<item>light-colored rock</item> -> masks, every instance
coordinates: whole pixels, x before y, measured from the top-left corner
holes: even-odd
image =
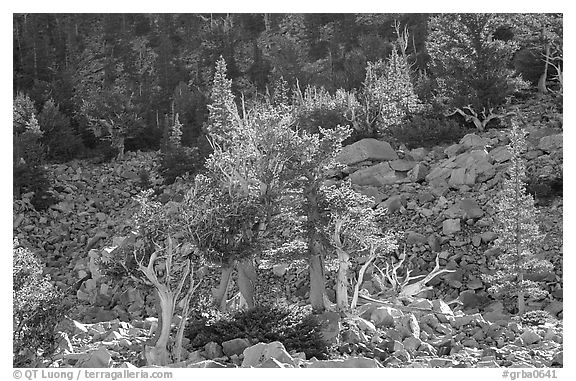
[[[256,345],[246,348],[243,353],[244,357],[242,364],[242,368],[253,367],[257,367],[267,360],[273,358],[284,364],[295,365],[294,359],[287,352],[282,343],[276,341],[269,343],[257,343]]]
[[[427,241],[428,244],[433,252],[438,252],[441,250],[441,246],[439,238],[437,234],[432,234],[428,236]]]
[[[460,219],[447,219],[443,221],[443,234],[446,235],[451,235],[461,230],[460,221]]]
[[[218,343],[214,342],[208,342],[204,347],[205,354],[207,359],[213,359],[221,357],[224,355],[222,348]]]
[[[378,187],[393,184],[400,180],[396,173],[386,161],[369,167],[357,170],[349,176],[350,180],[353,184],[360,185],[374,186]]]
[[[559,351],[559,352],[555,354],[551,362],[551,365],[559,365],[563,367],[563,351]]]
[[[368,137],[367,139],[363,139],[350,145],[343,147],[342,150],[335,160],[343,164],[350,165],[367,160],[380,161],[397,160],[398,156],[389,143]]]
[[[454,360],[450,358],[444,358],[440,357],[438,358],[434,358],[430,359],[429,363],[430,367],[435,368],[445,368],[454,366],[456,364]]]
[[[242,354],[246,348],[250,347],[250,343],[247,339],[243,338],[236,338],[231,340],[223,342],[222,345],[223,351],[227,356],[231,356],[235,354],[238,355]]]
[[[448,182],[449,187],[457,187],[463,185],[473,185],[476,180],[476,170],[471,170],[467,171],[466,168],[456,168],[451,171],[450,179],[449,177]]]
[[[223,364],[213,360],[202,360],[202,361],[190,363],[185,367],[187,368],[225,368],[227,367]]]
[[[555,135],[551,135],[543,137],[540,140],[538,146],[539,149],[546,152],[550,152],[562,149],[563,145],[563,134],[557,134]]]
[[[109,368],[112,362],[110,353],[105,347],[101,347],[87,354],[85,358],[78,361],[75,367],[88,368]]]
[[[423,244],[427,242],[427,239],[425,235],[413,231],[409,231],[407,236],[406,239],[406,244],[409,245],[419,244]]]
[[[378,204],[383,201],[386,197],[384,194],[379,191],[377,187],[371,186],[354,186],[354,189],[358,192],[366,196],[370,197],[374,199],[374,204]]]
[[[477,314],[459,316],[455,316],[453,325],[455,329],[460,329],[462,326],[467,325],[485,326],[489,326],[490,323],[486,322],[483,317],[480,313],[475,313]]]
[[[487,243],[494,241],[497,237],[497,234],[493,232],[489,231],[488,232],[484,232],[481,234],[481,238],[482,242]]]
[[[260,368],[293,368],[295,367],[289,364],[285,364],[274,358],[269,358],[261,363],[261,364],[255,367]]]
[[[482,149],[486,146],[488,142],[487,139],[481,137],[473,133],[471,133],[466,135],[460,140],[459,144],[461,144],[465,149],[482,148]]]
[[[465,149],[461,144],[453,144],[445,149],[444,152],[449,158],[453,157],[462,152],[466,150]]]
[[[355,322],[359,329],[363,331],[371,334],[376,332],[376,328],[374,324],[371,322],[367,320],[360,317],[355,317],[353,321]]]
[[[454,314],[452,310],[448,304],[444,301],[440,299],[436,299],[432,301],[432,311],[436,312],[436,316],[441,323],[448,323],[452,321]]]
[[[428,174],[429,172],[429,168],[426,164],[422,163],[418,163],[408,172],[407,177],[413,182],[419,182],[424,180]]]
[[[432,168],[431,167],[430,173],[427,174],[425,178],[428,182],[432,183],[439,180],[444,180],[448,179],[451,175],[452,171],[452,168],[448,168],[441,166],[437,166]]]
[[[404,345],[405,350],[407,350],[410,354],[414,354],[418,349],[422,343],[422,342],[419,338],[412,336],[410,336],[405,339],[402,344]]]
[[[396,171],[399,171],[404,172],[409,171],[414,168],[417,163],[414,161],[410,161],[402,159],[398,159],[389,162],[390,167]]]
[[[396,320],[396,323],[394,328],[398,330],[401,334],[403,339],[412,336],[416,338],[420,338],[420,327],[418,321],[416,317],[413,313],[409,313]]]
[[[376,327],[391,327],[395,325],[395,320],[402,317],[403,313],[398,309],[386,306],[382,306],[375,309],[370,316],[370,320],[374,323]]]
[[[505,162],[511,159],[512,155],[507,146],[499,146],[490,151],[489,154],[490,157],[494,162],[501,163]]]
[[[379,204],[378,208],[386,208],[390,214],[394,213],[401,210],[405,207],[406,203],[406,202],[405,198],[400,195],[395,195],[391,196],[386,200]]]
[[[534,344],[539,342],[540,340],[541,342],[541,337],[537,333],[530,329],[525,329],[521,336],[520,336],[525,344],[528,345]]]
[[[464,213],[463,217],[466,219],[478,219],[484,215],[484,211],[480,207],[476,201],[470,198],[465,198],[460,201],[459,206]]]
[[[309,361],[305,368],[380,368],[382,367],[377,360],[359,356],[355,357],[349,357],[345,359],[323,360]]]
[[[423,160],[426,156],[428,152],[427,151],[425,148],[419,147],[421,148],[416,148],[411,150],[409,153],[413,160],[418,161],[419,161]]]
[[[288,264],[282,263],[278,264],[275,264],[272,269],[273,274],[279,277],[281,277],[285,275],[287,271],[288,267]]]

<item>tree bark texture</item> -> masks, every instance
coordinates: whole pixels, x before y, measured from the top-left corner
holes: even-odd
[[[238,282],[238,286],[241,294],[246,302],[248,308],[250,309],[254,308],[255,304],[255,284],[257,277],[257,275],[252,256],[242,259],[237,262]]]
[[[213,290],[214,304],[220,311],[225,312],[226,310],[226,297],[229,283],[231,275],[233,270],[233,266],[229,265],[223,265],[221,268],[221,272],[220,283],[218,288]]]

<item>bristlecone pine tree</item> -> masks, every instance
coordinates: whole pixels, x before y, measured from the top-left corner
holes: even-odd
[[[510,133],[510,143],[508,147],[512,155],[510,166],[508,170],[509,178],[505,180],[496,206],[497,210],[495,230],[499,237],[495,243],[502,253],[496,260],[496,274],[483,276],[485,280],[492,285],[488,291],[499,297],[517,297],[518,314],[522,315],[525,311],[525,297],[528,295],[532,297],[539,298],[546,295],[546,291],[541,288],[537,282],[524,278],[528,274],[538,274],[549,270],[553,267],[548,261],[540,259],[536,254],[543,237],[540,233],[536,220],[537,213],[532,196],[526,192],[526,188],[523,180],[525,176],[525,164],[521,157],[522,152],[526,149],[525,132],[514,121]]]
[[[226,78],[226,62],[222,56],[217,60],[214,76],[212,90],[210,98],[211,102],[208,106],[209,113],[208,120],[205,127],[207,133],[211,138],[213,144],[222,145],[226,146],[232,138],[234,127],[237,122],[234,116],[237,112],[237,108],[234,100],[234,96],[231,89],[232,80]]]

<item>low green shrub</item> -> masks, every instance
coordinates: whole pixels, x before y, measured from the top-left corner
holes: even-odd
[[[532,310],[534,311],[529,311],[525,313],[521,316],[521,322],[526,325],[530,325],[535,326],[542,325],[547,322],[554,320],[553,316],[547,311],[543,310]]]
[[[201,347],[211,341],[219,343],[237,338],[246,338],[253,343],[262,342],[266,343],[276,341],[282,342],[288,351],[294,350],[298,352],[304,352],[308,358],[313,357],[321,359],[327,358],[328,350],[328,345],[321,336],[320,323],[317,318],[304,308],[294,307],[289,308],[277,306],[263,305],[250,310],[242,311],[230,315],[224,314],[208,317],[204,316],[189,323],[186,335],[190,340],[193,347]]]
[[[404,144],[409,148],[415,148],[424,147],[429,148],[443,144],[457,143],[464,135],[470,131],[459,125],[456,121],[442,117],[421,115],[414,115],[405,123],[397,126],[391,127],[385,132],[386,136],[393,139],[397,144]]]

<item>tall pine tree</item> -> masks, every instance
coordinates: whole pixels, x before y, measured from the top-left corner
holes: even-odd
[[[225,59],[221,56],[217,62],[214,76],[212,90],[210,98],[211,102],[208,106],[209,112],[208,120],[206,126],[206,132],[211,138],[213,144],[226,145],[233,137],[234,127],[237,123],[235,116],[237,113],[237,108],[234,100],[234,96],[231,89],[232,79],[227,79],[226,74],[227,69]]]
[[[513,120],[508,148],[512,154],[511,163],[508,169],[509,178],[505,179],[497,204],[496,224],[494,230],[499,236],[495,243],[502,253],[496,260],[496,274],[485,276],[485,280],[492,285],[488,290],[498,297],[517,297],[517,305],[519,316],[525,312],[525,297],[529,295],[538,298],[546,295],[546,291],[541,288],[537,282],[525,279],[525,275],[541,273],[551,269],[551,264],[547,261],[541,259],[535,254],[544,236],[540,234],[536,219],[537,211],[534,205],[534,198],[527,193],[524,181],[525,175],[525,164],[521,156],[526,149],[525,132]]]

